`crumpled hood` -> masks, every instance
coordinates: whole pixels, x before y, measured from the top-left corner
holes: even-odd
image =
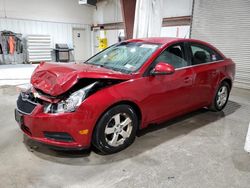
[[[92,65],[85,64],[61,63],[45,63],[43,62],[36,68],[32,75],[31,79],[31,83],[34,87],[43,91],[43,92],[52,96],[57,96],[64,93],[77,83],[78,79],[84,78],[117,79],[122,80],[126,80],[131,79],[132,75],[122,73],[96,66]]]

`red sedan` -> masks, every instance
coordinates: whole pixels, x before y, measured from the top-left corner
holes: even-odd
[[[191,39],[163,38],[147,38],[130,40],[116,44],[99,53],[83,63],[79,64],[41,63],[34,72],[31,78],[31,87],[21,92],[18,98],[15,113],[15,117],[24,133],[34,140],[62,148],[73,149],[87,148],[92,145],[105,154],[115,153],[129,146],[135,139],[137,130],[144,128],[153,123],[160,123],[170,119],[200,108],[206,107],[214,111],[221,111],[227,103],[235,73],[235,66],[234,62],[208,43]]]

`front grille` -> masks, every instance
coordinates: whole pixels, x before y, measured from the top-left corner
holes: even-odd
[[[31,114],[34,109],[37,105],[37,104],[33,102],[28,99],[23,97],[22,94],[23,93],[21,93],[18,98],[17,103],[17,108],[19,112],[26,114]]]
[[[44,134],[45,138],[57,141],[64,142],[73,142],[74,140],[68,133],[62,132],[44,132]]]

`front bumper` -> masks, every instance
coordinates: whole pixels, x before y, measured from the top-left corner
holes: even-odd
[[[18,123],[22,131],[30,138],[37,141],[54,146],[58,147],[62,147],[66,149],[74,148],[78,149],[83,148],[88,148],[91,143],[91,137],[93,129],[95,123],[95,119],[90,117],[88,112],[81,111],[77,112],[56,114],[47,114],[43,112],[43,106],[38,103],[30,114],[26,114],[19,109],[15,109],[15,116]],[[58,135],[64,136],[64,139],[59,138]],[[53,135],[57,135],[57,137],[53,137]],[[65,139],[71,137],[73,139]],[[50,134],[51,136],[47,136]]]

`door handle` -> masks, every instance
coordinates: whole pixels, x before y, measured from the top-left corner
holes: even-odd
[[[217,71],[212,71],[211,74],[212,76],[216,76],[217,75]]]
[[[191,77],[185,77],[184,80],[185,83],[188,83],[193,80],[192,79]]]

